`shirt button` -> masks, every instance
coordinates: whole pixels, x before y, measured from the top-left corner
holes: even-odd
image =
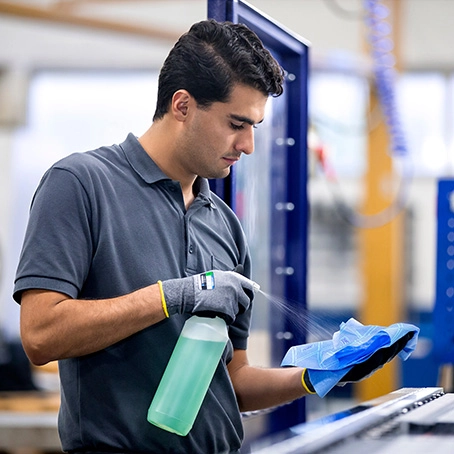
[[[193,246],[191,246],[193,245],[189,246],[189,253],[192,254],[193,252]]]

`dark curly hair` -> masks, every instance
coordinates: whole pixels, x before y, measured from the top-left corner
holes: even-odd
[[[229,22],[218,22],[214,20],[206,20],[194,24],[187,33],[183,34],[170,52],[163,65],[159,77],[157,105],[153,120],[157,120],[163,117],[168,110],[173,94],[180,89],[185,89],[193,96],[200,108],[207,108],[215,102],[228,102],[233,88],[238,83],[253,87],[267,96],[280,96],[283,91],[283,69],[264,46],[256,34],[243,24],[236,24]]]

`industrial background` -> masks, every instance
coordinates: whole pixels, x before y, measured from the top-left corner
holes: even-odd
[[[256,304],[250,350],[253,363],[274,366],[278,343],[291,344],[300,331],[307,341],[326,339],[326,331],[334,332],[340,322],[354,316],[364,324],[387,325],[401,321],[414,323],[421,328],[418,348],[405,364],[397,360],[361,384],[338,389],[323,400],[308,397],[305,408],[307,420],[404,387],[453,386],[450,372],[452,333],[443,355],[433,350],[447,318],[442,314],[434,327],[436,300],[452,308],[454,282],[441,279],[440,255],[445,253],[449,272],[454,268],[454,232],[437,256],[442,205],[437,206],[439,179],[454,179],[454,27],[454,2],[450,0],[383,0],[376,17],[371,17],[364,0],[250,0],[249,4],[280,24],[308,50],[307,71],[299,75],[307,86],[307,97],[292,96],[291,104],[299,106],[305,118],[300,124],[307,141],[301,178],[308,227],[294,226],[307,240],[297,260],[301,263],[300,274],[295,266],[273,266],[273,241],[286,243],[286,236],[268,225],[274,211],[291,212],[294,205],[283,199],[275,203],[277,187],[271,175],[279,165],[280,156],[260,151],[269,139],[264,131],[257,139],[255,156],[238,171],[233,203],[244,225],[255,259],[255,278],[271,297]],[[129,131],[139,135],[147,129],[154,112],[158,70],[174,42],[191,24],[208,17],[208,0],[0,0],[0,327],[1,345],[13,344],[19,340],[19,309],[12,299],[13,281],[32,196],[43,172],[58,159],[73,152],[122,141]],[[20,402],[18,410],[50,405],[48,431],[54,430],[53,408],[58,405],[56,364],[32,370],[34,383],[50,397],[47,401]],[[52,449],[52,441],[28,446],[15,440],[14,424],[6,423],[0,437],[0,450]],[[249,438],[266,435],[268,422],[251,417],[245,421]],[[290,294],[279,287],[282,279],[303,278],[302,293]],[[282,327],[270,326],[276,310],[283,315]],[[9,358],[0,347],[0,384],[2,367]],[[292,137],[282,137],[285,146],[291,154]],[[1,411],[10,412],[14,405],[8,398]],[[290,306],[299,316],[274,306]],[[379,63],[385,61],[386,71],[380,73]],[[54,440],[43,428],[43,437]],[[297,321],[289,328],[288,317]],[[280,178],[292,178],[284,171]],[[454,211],[454,197],[449,208]]]

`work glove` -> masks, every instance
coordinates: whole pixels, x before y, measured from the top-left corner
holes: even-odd
[[[237,315],[247,311],[254,297],[254,290],[259,288],[257,284],[238,273],[233,271],[223,271],[215,270],[183,278],[172,279],[164,281],[157,281],[160,287],[163,309],[167,316],[178,314],[187,313],[202,316],[218,316],[224,319],[227,324],[232,324]]]
[[[381,368],[388,362],[392,360],[407,344],[410,339],[414,336],[415,332],[410,331],[391,345],[387,347],[384,347],[376,351],[373,355],[363,362],[355,365],[353,367],[340,381],[337,385],[342,386],[348,383],[358,382],[368,377]]]
[[[369,376],[397,355],[403,360],[407,359],[416,347],[419,332],[419,328],[413,325],[405,323],[398,323],[385,327],[372,325],[364,326],[353,318],[340,325],[340,330],[333,334],[333,339],[329,340],[294,346],[289,349],[281,363],[282,366],[295,366],[303,368],[302,385],[308,393],[316,393],[323,398],[335,385],[342,386],[347,383],[359,381]]]
[[[355,383],[367,378],[380,369],[387,363],[391,361],[407,344],[409,340],[413,338],[415,332],[410,331],[399,339],[393,344],[387,347],[380,348],[367,359],[364,362],[356,364],[341,378],[337,384],[337,386],[343,386],[349,383]],[[303,369],[302,378],[302,382],[303,386],[309,394],[315,394],[316,392],[310,377],[310,371],[307,369]]]

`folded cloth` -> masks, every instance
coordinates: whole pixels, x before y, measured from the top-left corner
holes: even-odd
[[[415,349],[420,329],[412,324],[398,323],[385,327],[373,325],[365,326],[353,318],[341,323],[339,331],[335,332],[331,340],[299,345],[290,348],[281,362],[281,366],[295,366],[307,368],[310,380],[315,390],[320,397],[324,397],[335,385],[351,381],[359,381],[358,373],[363,372],[361,379],[370,375],[397,355],[405,361]],[[367,364],[368,369],[355,366],[361,364]]]

